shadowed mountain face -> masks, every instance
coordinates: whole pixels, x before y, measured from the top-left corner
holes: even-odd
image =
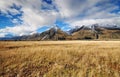
[[[77,40],[88,39],[93,39],[95,37],[93,36],[94,32],[92,32],[91,28],[85,26],[81,26],[81,27],[70,30],[71,36],[72,41],[73,40]]]
[[[41,33],[39,33],[31,35],[26,36],[16,37],[15,37],[10,40],[66,40],[66,38],[68,35],[66,32],[62,31],[59,27],[55,26],[53,27],[48,30]]]
[[[104,27],[97,25],[99,24],[95,24],[91,26],[91,28],[84,26],[81,27],[77,29],[76,28],[72,34],[72,39],[76,40],[89,39],[120,39],[120,28],[114,27]]]
[[[2,39],[2,40],[6,39],[4,40],[81,40],[88,39],[86,40],[95,39],[102,39],[100,40],[105,39],[120,39],[120,28],[115,26],[111,27],[105,26],[106,27],[100,26],[97,24],[95,24],[90,27],[84,26],[79,27],[75,27],[75,28],[70,30],[69,33],[70,34],[68,34],[60,29],[59,27],[55,26],[46,31],[42,32],[43,33],[38,33],[31,35],[22,36],[18,37],[15,37],[7,39],[3,38],[5,39]]]
[[[74,30],[71,35],[72,35],[72,39],[76,40],[83,39],[120,39],[120,28],[114,27],[105,27],[99,26],[96,24],[95,24],[91,26],[91,28],[84,26],[83,26],[79,28]]]
[[[67,33],[63,31],[59,28],[58,27],[55,27],[51,28],[51,29],[40,34],[41,40],[65,40],[68,35]]]

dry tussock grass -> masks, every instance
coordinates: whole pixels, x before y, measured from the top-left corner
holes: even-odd
[[[0,77],[120,77],[120,41],[38,41],[27,42],[23,41],[25,42],[0,42]]]

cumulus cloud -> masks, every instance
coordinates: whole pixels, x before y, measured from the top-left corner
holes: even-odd
[[[95,24],[95,23],[104,24],[102,23],[109,24],[115,24],[120,25],[120,7],[115,3],[118,3],[118,0],[111,2],[113,0],[50,0],[51,2],[52,3],[47,2],[44,0],[1,0],[0,3],[0,12],[8,17],[13,18],[11,19],[12,23],[16,24],[16,25],[12,27],[6,26],[6,28],[0,29],[0,37],[4,37],[6,35],[10,33],[14,35],[19,35],[19,36],[23,35],[36,33],[36,31],[40,28],[44,26],[47,26],[54,25],[56,21],[60,20],[68,24],[72,27],[76,26]],[[22,14],[18,18],[14,18],[13,16],[18,14]]]
[[[1,5],[0,6],[0,11],[5,14],[8,14],[9,12],[14,15],[17,14],[18,14],[22,11],[23,12],[21,18],[20,16],[18,21],[18,19],[13,19],[12,22],[14,23],[18,23],[16,26],[12,27],[7,27],[3,29],[0,30],[1,35],[2,37],[4,33],[4,37],[7,33],[12,33],[14,35],[21,35],[30,34],[37,30],[38,29],[43,26],[53,25],[55,22],[57,18],[57,14],[55,10],[43,10],[41,9],[43,5],[44,6],[48,4],[42,4],[42,1],[40,0],[18,0],[20,1],[16,0],[12,0],[14,1],[8,0],[6,3],[6,0],[2,0],[0,4],[3,4]],[[16,9],[12,8],[10,8],[14,5],[18,6],[16,7],[21,7],[20,11]],[[22,24],[19,24],[19,19],[20,20],[22,21]]]
[[[5,37],[5,33],[0,33],[0,37]]]
[[[67,22],[70,23],[71,23],[72,27],[85,25],[88,26],[89,26],[93,24],[100,24],[102,26],[110,24],[112,25],[116,25],[120,26],[120,25],[117,24],[120,24],[120,17],[113,17],[113,18],[99,19],[90,19],[80,20],[76,21],[78,20],[72,21]]]
[[[117,3],[117,0],[113,2],[112,2],[109,0],[55,0],[55,2],[61,15],[64,19],[65,22],[69,23],[71,27],[85,25],[89,26],[88,25],[99,23],[100,24],[118,24],[116,25],[120,26],[120,22],[119,24],[120,18],[120,13],[114,10],[120,10],[120,7],[114,3]],[[114,11],[116,12],[113,12]]]
[[[55,0],[55,4],[56,4],[58,9],[60,13],[63,18],[68,18],[75,17],[79,15],[81,15],[87,10],[90,8],[92,8],[95,4],[99,2],[101,0]]]
[[[55,2],[60,13],[63,18],[74,18],[78,17],[82,19],[83,18],[99,18],[115,16],[114,14],[110,13],[112,11],[116,9],[118,9],[120,8],[116,5],[110,2],[110,0],[104,0],[106,1],[102,0],[55,0]]]

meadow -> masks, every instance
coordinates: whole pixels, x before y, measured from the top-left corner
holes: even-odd
[[[1,41],[0,44],[0,77],[120,77],[120,41]]]

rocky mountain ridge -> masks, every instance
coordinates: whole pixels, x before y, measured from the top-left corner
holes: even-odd
[[[7,40],[81,40],[88,39],[86,40],[90,39],[88,40],[92,39],[90,40],[95,39],[120,39],[120,27],[115,26],[117,25],[109,26],[111,25],[107,26],[109,25],[105,26],[101,26],[97,24],[94,24],[92,25],[88,27],[89,26],[83,26],[85,25],[81,26],[78,26],[68,31],[68,33],[62,30],[57,26],[55,26],[46,31],[42,32],[43,33],[38,33],[31,35],[26,35],[22,36],[14,37],[7,39],[7,38],[5,39],[4,37],[3,41],[4,39]]]

